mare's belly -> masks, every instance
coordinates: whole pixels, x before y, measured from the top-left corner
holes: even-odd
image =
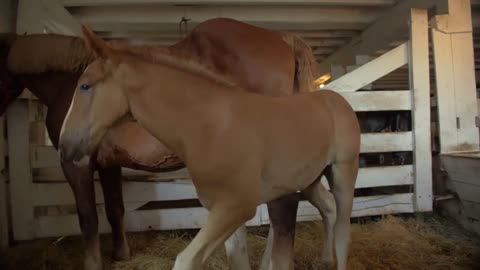
[[[164,145],[149,133],[136,122],[127,120],[118,124],[110,129],[100,144],[97,155],[97,161],[100,165],[105,167],[118,166],[154,172],[159,172],[172,170],[181,168],[184,166],[182,161],[175,155]]]

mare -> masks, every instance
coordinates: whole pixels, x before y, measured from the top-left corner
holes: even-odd
[[[310,91],[313,81],[316,77],[315,60],[309,47],[294,35],[267,30],[230,19],[219,18],[206,21],[198,25],[182,40],[166,49],[172,53],[199,62],[251,91],[272,96],[289,95],[293,93]],[[134,119],[127,118],[112,127],[99,145],[97,153],[88,166],[78,166],[61,159],[62,169],[74,193],[81,230],[86,243],[84,264],[86,269],[102,269],[102,264],[98,234],[98,223],[92,173],[97,170],[104,195],[107,217],[112,229],[114,259],[129,259],[130,253],[123,223],[124,210],[121,185],[121,167],[157,172],[173,170],[184,166],[182,161],[138,124]],[[86,66],[93,61],[93,56],[80,38],[53,34],[13,35],[1,40],[0,45],[0,113],[4,113],[7,105],[27,87],[49,109],[46,118],[46,128],[53,144],[57,149],[60,129],[71,102],[77,81]],[[268,203],[268,209],[272,224],[269,235],[269,245],[262,260],[262,269],[293,269],[292,253],[298,197],[288,196]],[[243,246],[227,245],[227,253],[232,269],[249,269],[245,262],[246,251]],[[334,260],[328,248],[332,245],[326,244],[324,255],[328,260]],[[325,201],[332,195],[326,194]]]
[[[231,83],[220,74],[215,73],[198,63],[161,50],[143,49],[113,48],[86,27],[82,26],[86,45],[94,51],[96,59],[86,69],[78,81],[73,99],[60,133],[59,155],[67,161],[78,162],[94,154],[99,144],[112,125],[126,115],[130,115],[151,134],[164,144],[183,160],[190,173],[200,201],[210,211],[207,221],[189,245],[177,256],[173,269],[178,270],[202,269],[207,259],[219,245],[228,239],[241,225],[254,216],[257,206],[300,190],[310,202],[322,212],[326,212],[324,198],[325,190],[320,181],[323,172],[326,176],[333,193],[336,209],[336,221],[331,235],[327,234],[326,238],[334,237],[337,269],[346,269],[350,239],[350,222],[360,149],[360,128],[355,112],[344,98],[335,92],[324,90],[279,97],[260,95]]]

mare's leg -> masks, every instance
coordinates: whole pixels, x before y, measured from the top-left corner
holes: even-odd
[[[293,251],[294,247],[295,231],[297,211],[299,200],[298,194],[293,193],[274,200],[267,203],[270,220],[271,224],[266,248],[262,260],[260,268],[261,270],[274,269],[283,270],[281,269],[290,270],[294,269]]]
[[[104,196],[105,206],[107,218],[112,228],[112,238],[113,242],[112,249],[112,258],[116,260],[126,260],[130,258],[130,251],[125,232],[125,227],[123,222],[124,212],[125,212],[124,207],[122,191],[121,167],[113,167],[111,168],[98,168],[98,170]]]
[[[246,240],[247,234],[245,225],[241,225],[225,242],[225,245],[228,262],[230,269],[235,270],[250,270],[251,268],[248,255],[247,249],[247,245]]]
[[[100,247],[98,231],[98,220],[95,201],[95,196],[93,180],[93,168],[91,165],[79,166],[69,162],[61,162],[62,168],[67,179],[72,189],[75,199],[80,226],[86,245],[85,250],[84,269],[89,270],[97,270],[102,269],[102,259],[100,251]]]
[[[337,269],[342,270],[347,269],[347,264],[350,242],[350,219],[352,210],[355,185],[358,169],[358,157],[350,161],[337,162],[332,165],[332,177],[328,179],[336,202],[337,218],[334,229],[335,239],[335,249],[337,260]]]
[[[225,242],[230,235],[239,227],[255,215],[256,208],[256,204],[243,201],[241,198],[235,199],[235,194],[226,200],[217,200],[210,210],[209,216],[206,224],[198,233],[189,245],[177,257],[173,270],[187,270],[202,269],[205,262],[218,246]],[[222,192],[224,190],[216,192]]]
[[[307,200],[318,209],[322,217],[324,228],[324,239],[322,255],[321,260],[327,267],[332,267],[334,263],[334,255],[333,251],[334,237],[334,227],[336,219],[336,208],[335,201],[334,197],[332,193],[325,189],[321,182],[321,176],[317,180],[306,189],[303,192]],[[325,169],[325,176],[330,179],[332,178],[332,174],[330,168]]]

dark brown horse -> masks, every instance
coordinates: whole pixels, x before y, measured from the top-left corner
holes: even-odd
[[[274,96],[289,95],[295,92],[309,91],[315,78],[315,61],[309,47],[295,36],[266,30],[229,19],[213,19],[200,24],[183,40],[167,49],[173,53],[199,62],[229,78],[237,84],[252,91]],[[62,160],[62,168],[75,196],[81,229],[86,241],[86,252],[85,265],[87,269],[101,269],[101,261],[98,234],[98,224],[93,187],[93,171],[98,170],[104,195],[107,217],[111,225],[114,250],[113,259],[127,259],[130,255],[123,223],[124,211],[121,184],[121,167],[158,172],[182,168],[183,162],[171,154],[169,150],[131,119],[125,119],[111,130],[104,139],[93,161],[86,166],[78,166]],[[29,35],[16,37],[8,42],[9,46],[3,51],[1,62],[5,60],[8,51],[8,71],[3,64],[0,73],[2,84],[3,104],[7,104],[26,87],[40,99],[48,108],[46,124],[51,141],[57,148],[60,129],[71,102],[77,80],[86,65],[92,61],[92,56],[79,38],[56,35]],[[281,269],[275,264],[287,260],[287,264],[281,263],[281,268],[288,268],[292,267],[292,253],[296,211],[298,200],[294,197],[288,197],[269,203],[269,212],[272,222],[274,244],[271,258],[273,269]],[[244,258],[237,258],[235,251],[229,251],[230,264],[240,269]],[[14,89],[5,96],[6,90]],[[268,251],[265,257],[269,260]]]

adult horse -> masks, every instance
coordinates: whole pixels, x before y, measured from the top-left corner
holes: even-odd
[[[313,55],[307,46],[294,36],[270,31],[228,19],[213,19],[200,24],[183,40],[168,48],[171,52],[202,63],[252,91],[274,96],[309,91],[311,84],[315,77],[314,71],[315,65]],[[113,258],[118,259],[129,258],[129,250],[122,219],[124,214],[121,185],[121,175],[120,166],[158,172],[183,167],[182,161],[174,156],[160,143],[134,121],[127,119],[112,128],[102,142],[92,166],[79,167],[62,160],[62,167],[75,196],[81,229],[86,241],[85,265],[88,270],[101,268],[100,248],[98,238],[98,223],[93,190],[93,171],[98,170],[101,183],[104,194],[107,217],[112,227],[113,247]],[[17,90],[4,96],[3,103],[7,104],[26,87],[32,91],[48,108],[46,124],[51,141],[57,148],[60,129],[72,98],[76,82],[84,67],[93,60],[91,53],[85,48],[82,39],[57,35],[29,35],[15,37],[3,50],[1,61],[6,61],[7,55],[9,71],[5,70],[5,65],[1,65],[0,80],[3,84],[2,94],[11,89]],[[280,269],[291,264],[296,210],[298,201],[294,198],[288,197],[268,204],[274,234],[273,240],[272,269]],[[325,244],[323,255],[326,261],[332,261],[331,244]],[[227,248],[232,267],[240,260],[231,249]],[[334,220],[325,216],[326,220],[333,224]],[[326,193],[325,201],[332,195]],[[268,251],[263,258],[269,259]]]
[[[253,217],[257,206],[300,190],[312,204],[322,211],[323,204],[318,202],[325,190],[319,180],[325,170],[335,198],[337,212],[334,235],[338,269],[346,269],[350,238],[350,217],[357,174],[360,145],[360,129],[355,112],[342,96],[332,91],[325,90],[280,97],[274,97],[252,93],[232,84],[222,76],[195,62],[170,53],[166,50],[153,50],[146,48],[142,50],[114,49],[87,28],[82,26],[86,42],[96,55],[96,60],[88,66],[78,81],[73,100],[62,127],[59,144],[59,154],[66,160],[77,162],[94,154],[100,142],[113,124],[126,115],[131,114],[142,126],[183,160],[189,170],[200,200],[210,212],[206,223],[187,247],[177,257],[173,270],[188,270],[201,269],[214,250],[232,235],[237,228]]]

